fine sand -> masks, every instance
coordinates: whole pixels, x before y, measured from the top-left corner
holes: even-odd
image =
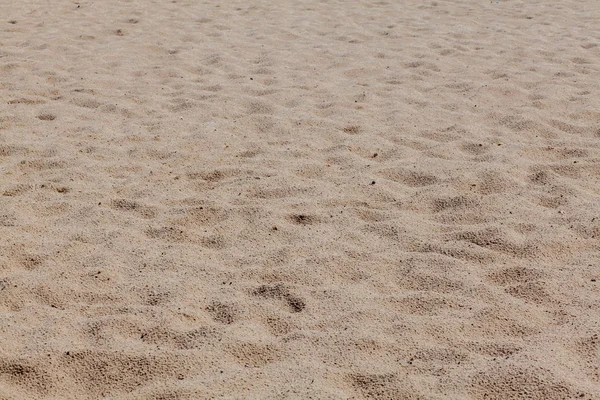
[[[0,0],[0,399],[525,399],[600,399],[600,3],[596,0],[353,0],[207,1],[95,0]]]

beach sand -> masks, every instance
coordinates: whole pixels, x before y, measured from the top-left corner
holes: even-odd
[[[39,399],[600,399],[600,5],[597,0],[273,1],[104,1],[6,0],[0,2],[0,399]]]

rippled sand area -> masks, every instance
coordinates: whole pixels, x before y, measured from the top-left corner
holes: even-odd
[[[205,1],[116,1],[0,0],[0,399],[524,399],[600,399],[600,22],[598,0],[530,1],[401,0]]]

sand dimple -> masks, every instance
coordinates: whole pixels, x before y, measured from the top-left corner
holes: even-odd
[[[300,312],[304,310],[306,306],[305,302],[300,298],[294,295],[286,288],[281,284],[274,285],[263,285],[254,290],[253,293],[256,296],[263,298],[279,299],[284,301],[288,306],[292,312]]]
[[[52,114],[49,114],[45,113],[43,114],[39,114],[37,118],[43,121],[51,121],[56,119],[56,116]]]
[[[235,308],[229,305],[219,302],[215,301],[206,307],[206,309],[211,315],[213,319],[217,322],[224,324],[231,324],[235,321],[237,314]]]
[[[94,351],[69,351],[62,356],[59,361],[61,366],[72,378],[76,382],[84,388],[90,396],[99,396],[116,395],[131,392],[142,385],[161,377],[165,379],[177,379],[178,375],[186,373],[189,369],[189,365],[183,360],[174,355],[153,356]],[[128,371],[124,375],[122,371]]]
[[[420,396],[411,385],[404,382],[395,374],[351,374],[350,379],[352,384],[365,398],[381,400],[388,399],[405,399],[409,400],[425,398]]]
[[[517,399],[528,398],[537,400],[548,399],[586,398],[586,393],[576,393],[572,391],[563,383],[544,370],[534,368],[528,369],[508,365],[501,368],[496,368],[476,374],[472,380],[472,385],[474,398],[479,399]]]
[[[156,210],[152,207],[146,206],[139,203],[138,202],[125,199],[115,199],[111,201],[111,206],[116,210],[131,212],[140,216],[144,218],[150,219],[156,217]]]

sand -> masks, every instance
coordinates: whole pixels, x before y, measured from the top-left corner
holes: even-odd
[[[600,23],[598,0],[274,1],[115,1],[3,0],[0,11],[0,399],[600,399]]]

